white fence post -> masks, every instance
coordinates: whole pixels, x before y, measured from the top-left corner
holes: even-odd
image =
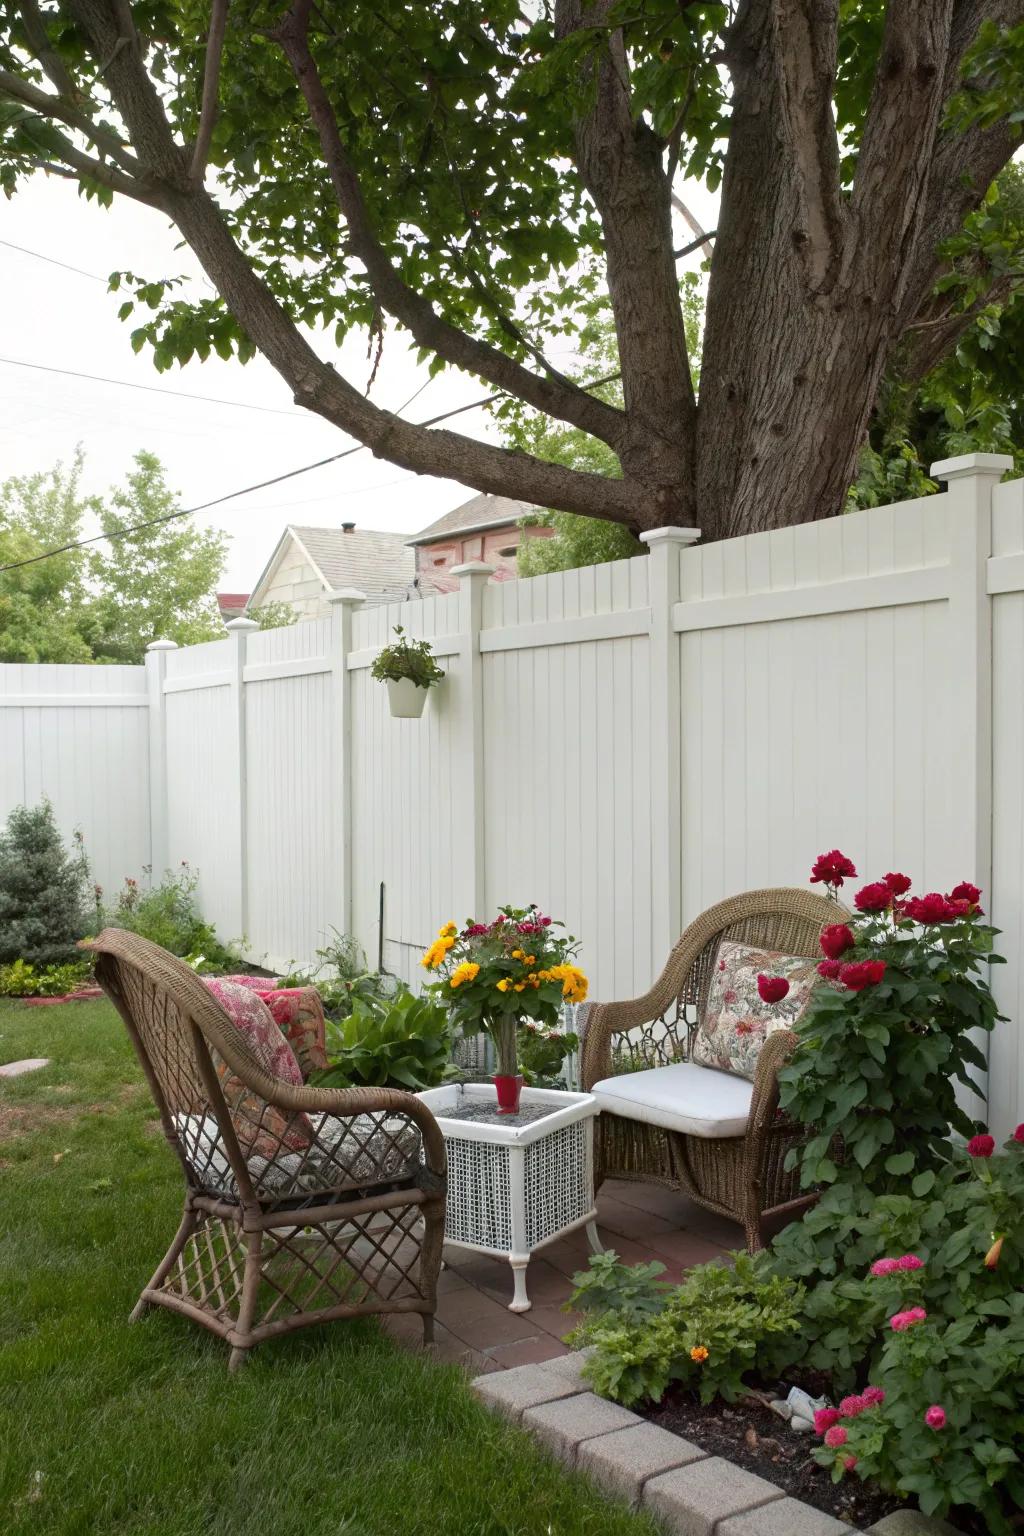
[[[235,870],[236,874],[234,911],[229,912],[224,924],[224,938],[247,940],[249,901],[248,835],[247,822],[247,757],[244,673],[248,634],[259,629],[257,621],[241,617],[228,622],[225,626],[231,639],[232,651],[229,665],[231,694],[230,718],[233,726],[229,748],[235,759],[234,777],[238,790],[234,811]],[[232,808],[225,806],[225,814],[230,817]]]
[[[458,779],[455,802],[460,808],[460,820],[453,840],[456,853],[456,899],[463,907],[452,914],[458,921],[471,917],[481,921],[486,902],[484,794],[484,733],[483,666],[480,643],[484,589],[495,568],[483,562],[469,562],[452,568],[451,573],[459,578],[460,612],[460,631],[464,638],[464,659],[465,684],[455,692],[458,745],[453,758]]]
[[[682,731],[681,640],[673,625],[673,610],[681,595],[680,551],[700,538],[700,529],[668,527],[641,533],[640,538],[650,549],[649,592],[651,615],[650,662],[650,743],[652,857],[652,954],[666,957],[682,930]]]
[[[158,884],[168,864],[168,811],[165,684],[167,665],[167,653],[178,648],[175,641],[159,638],[148,645],[145,659],[148,699],[149,784],[149,860],[155,880]]]
[[[959,864],[950,871],[957,879],[971,880],[990,892],[992,877],[992,604],[987,592],[987,563],[992,550],[992,491],[1006,470],[1013,468],[1013,459],[1002,454],[974,453],[941,461],[931,466],[932,478],[946,483],[949,494],[949,643],[946,675],[951,701],[950,718],[957,722],[958,740],[950,761],[953,777],[951,803],[957,811],[945,831],[948,844]],[[985,1104],[965,1093],[965,1109],[984,1119]],[[988,1035],[977,1035],[976,1042],[987,1055]],[[987,1096],[987,1074],[980,1087]]]
[[[332,846],[337,852],[341,866],[335,890],[337,903],[335,927],[345,936],[352,932],[352,682],[347,663],[352,646],[352,617],[354,608],[366,600],[366,594],[354,588],[343,588],[327,593],[327,600],[331,607],[332,629],[331,647],[333,728],[332,732],[333,764],[333,792],[331,804]]]

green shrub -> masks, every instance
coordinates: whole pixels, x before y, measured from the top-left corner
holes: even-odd
[[[384,681],[408,679],[418,687],[428,689],[443,680],[445,674],[434,656],[429,642],[424,640],[413,640],[406,636],[402,626],[395,626],[394,630],[397,640],[379,652],[371,667],[371,675],[375,680]]]
[[[753,1366],[758,1349],[773,1335],[795,1333],[799,1326],[798,1313],[804,1290],[797,1282],[771,1274],[766,1254],[754,1256],[734,1254],[734,1268],[715,1263],[693,1269],[681,1286],[669,1288],[656,1311],[647,1313],[645,1299],[657,1283],[648,1266],[627,1306],[617,1306],[582,1324],[573,1341],[595,1346],[583,1372],[598,1392],[628,1406],[645,1399],[659,1401],[670,1382],[681,1382],[699,1394],[705,1404],[718,1395],[731,1402],[743,1389],[742,1375]],[[586,1300],[589,1289],[586,1274],[576,1277],[577,1289],[570,1304]],[[601,1284],[605,1287],[616,1278],[603,1271]],[[591,1268],[610,1257],[606,1254],[591,1261]],[[629,1289],[620,1281],[620,1295]]]
[[[10,965],[0,966],[0,997],[61,996],[72,992],[90,977],[92,968],[89,961],[78,961],[59,966],[48,966],[41,970],[19,959]]]
[[[206,967],[224,968],[239,963],[237,950],[220,942],[212,925],[203,919],[196,900],[198,876],[184,860],[177,872],[166,871],[160,883],[145,890],[135,878],[127,877],[114,907],[104,915],[108,926],[126,929],[148,939],[181,958],[202,959]]]
[[[76,834],[74,852],[67,851],[55,822],[51,805],[46,801],[35,807],[20,806],[12,810],[0,838],[0,964],[10,964],[20,959],[36,968],[63,964],[76,959],[76,943],[86,932],[86,891],[89,875],[81,834]]]
[[[444,1077],[450,1052],[450,1028],[446,1010],[428,998],[415,996],[403,984],[394,998],[351,994],[352,1006],[347,1018],[327,1020],[326,1043],[330,1067],[312,1076],[318,1086],[395,1086],[416,1091],[437,1085]]]
[[[560,1081],[564,1060],[578,1045],[578,1035],[547,1028],[530,1020],[524,1020],[516,1034],[520,1069],[527,1084],[534,1086],[554,1086]]]

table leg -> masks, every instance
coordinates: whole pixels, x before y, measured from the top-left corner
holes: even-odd
[[[529,1261],[527,1257],[523,1259],[510,1259],[514,1282],[514,1295],[508,1309],[514,1312],[524,1312],[530,1310],[532,1304],[528,1297],[526,1285],[526,1272]]]

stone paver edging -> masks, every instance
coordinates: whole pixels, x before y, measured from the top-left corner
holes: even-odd
[[[587,1351],[479,1376],[472,1386],[486,1406],[532,1431],[549,1450],[593,1479],[603,1490],[654,1516],[671,1536],[838,1536],[855,1528],[787,1495],[779,1487],[720,1457],[714,1457],[682,1438],[591,1392],[581,1374]],[[945,1522],[930,1522],[916,1512],[905,1511],[869,1528],[879,1536],[904,1530],[930,1536],[953,1531]],[[912,1524],[896,1524],[909,1515]]]

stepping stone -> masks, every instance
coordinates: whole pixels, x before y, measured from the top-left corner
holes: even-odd
[[[8,1063],[0,1066],[0,1077],[9,1078],[17,1077],[29,1072],[37,1070],[49,1065],[49,1058],[28,1058]]]

